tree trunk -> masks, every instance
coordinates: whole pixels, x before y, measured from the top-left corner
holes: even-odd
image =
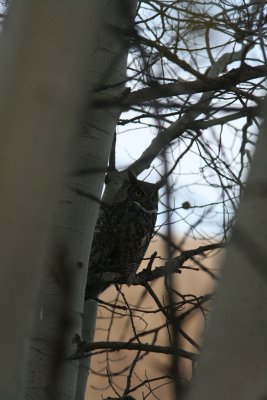
[[[266,294],[267,278],[267,248],[266,244],[267,232],[267,203],[266,199],[267,177],[267,160],[266,156],[267,142],[267,121],[265,121],[257,147],[245,194],[237,214],[237,219],[232,238],[223,266],[222,275],[205,345],[200,360],[199,369],[193,389],[187,400],[214,400],[233,399],[238,400],[265,399],[267,391],[266,375],[267,365],[267,318],[267,298]]]
[[[92,38],[90,34],[94,22],[91,16],[92,10],[88,2],[80,1],[74,6],[70,0],[37,2],[33,0],[13,1],[4,30],[1,34],[0,107],[1,134],[0,141],[0,169],[1,191],[0,206],[1,236],[0,300],[1,318],[1,357],[0,398],[8,400],[16,400],[21,396],[24,370],[31,327],[48,229],[60,175],[64,166],[71,135],[79,122],[81,109],[85,99],[84,85],[89,61],[89,57],[82,57]]]
[[[77,385],[77,378],[79,362],[67,358],[75,355],[77,344],[72,342],[76,334],[81,335],[85,288],[89,255],[99,203],[96,199],[100,197],[112,141],[120,111],[115,99],[124,90],[126,66],[128,37],[124,37],[121,31],[115,30],[118,26],[126,28],[133,13],[133,1],[112,0],[110,1],[102,0],[97,2],[98,13],[96,41],[85,51],[91,58],[90,70],[88,72],[89,81],[93,77],[95,84],[94,102],[104,99],[114,99],[114,106],[106,108],[92,105],[87,111],[82,125],[78,131],[70,153],[70,164],[60,197],[43,271],[40,293],[36,310],[27,377],[27,386],[24,399],[74,399],[76,394],[76,385],[81,397],[83,390],[84,380]],[[90,321],[88,329],[93,333],[96,316],[90,313]],[[95,305],[92,306],[95,314]]]
[[[116,89],[118,82],[125,82],[127,78],[126,73],[127,60],[129,41],[127,36],[122,42],[122,33],[119,37],[115,35],[107,35],[107,32],[103,31],[99,41],[99,46],[101,49],[99,56],[105,58],[109,55],[106,53],[107,47],[110,51],[110,54],[106,61],[106,65],[114,66],[109,70],[108,76],[103,75],[103,82],[111,87],[107,93],[112,95]],[[111,0],[105,8],[105,21],[113,27],[120,27],[120,30],[131,31],[137,5],[137,0]],[[84,312],[82,324],[82,329],[83,339],[87,342],[94,342],[94,337],[97,314],[97,303],[92,300],[88,300],[84,306]],[[79,400],[84,399],[90,365],[90,357],[80,359],[75,400]],[[103,201],[108,204],[115,193],[111,190],[116,191],[116,187],[120,186],[125,178],[125,173],[121,173],[114,172],[113,180],[108,189],[108,194],[105,190]],[[110,135],[114,132],[122,109],[117,107],[113,114],[114,120],[110,121],[109,128]],[[101,126],[102,114],[105,110],[101,109],[99,114],[99,118],[94,125],[96,130]],[[114,57],[114,53],[116,57],[116,64],[114,65]],[[90,131],[94,132],[93,127]]]
[[[85,302],[83,323],[82,330],[82,335],[83,339],[87,342],[94,342],[95,329],[97,314],[97,303],[93,300],[90,299]],[[75,400],[80,400],[84,399],[86,390],[89,371],[90,363],[91,359],[88,357],[84,358],[81,358],[79,362],[79,369],[77,381],[77,385],[75,397]]]

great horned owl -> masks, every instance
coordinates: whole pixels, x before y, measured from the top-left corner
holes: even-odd
[[[158,207],[158,185],[149,183],[138,180],[133,174],[129,173],[129,179],[126,180],[115,196],[111,205],[102,209],[96,225],[89,264],[89,272],[86,290],[86,298],[96,297],[110,285],[106,283],[96,282],[92,283],[90,274],[99,274],[109,272],[118,273],[127,278],[127,283],[130,284],[132,278],[135,274],[144,256],[154,231]]]

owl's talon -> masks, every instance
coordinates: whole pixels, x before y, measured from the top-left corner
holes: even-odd
[[[131,286],[134,282],[136,274],[132,275],[134,274],[130,275],[127,279],[127,286]]]

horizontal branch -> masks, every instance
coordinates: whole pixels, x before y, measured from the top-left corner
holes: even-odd
[[[224,248],[226,244],[222,243],[215,243],[203,246],[190,250],[183,251],[179,256],[175,257],[169,262],[162,266],[157,267],[151,271],[150,265],[145,269],[131,278],[131,285],[135,286],[140,285],[144,286],[149,282],[153,281],[162,277],[166,277],[166,274],[171,273],[182,273],[181,269],[186,261],[198,255],[200,255],[208,251],[212,251],[218,249]],[[104,284],[103,287],[106,288],[105,284],[108,283],[112,284],[116,283],[121,284],[129,284],[127,276],[124,276],[120,273],[113,272],[109,272],[94,273],[90,272],[89,279],[93,288],[95,284],[100,282]]]
[[[261,112],[260,108],[256,106],[257,107],[248,107],[244,108],[241,110],[222,117],[210,119],[211,120],[198,120],[194,121],[190,124],[190,128],[193,130],[205,129],[218,125],[222,125],[235,120],[242,118],[249,117],[253,117],[260,116]]]
[[[77,334],[74,341],[77,343],[78,349],[77,354],[72,359],[77,359],[81,357],[81,354],[85,355],[85,353],[91,352],[95,350],[102,350],[100,349],[111,351],[129,350],[132,351],[141,351],[153,353],[168,354],[174,355],[174,353],[179,356],[190,360],[194,362],[198,359],[198,354],[180,349],[175,350],[171,347],[167,346],[163,346],[153,345],[147,343],[143,343],[115,342],[117,341],[109,342],[103,341],[99,342],[89,343],[82,342]]]
[[[139,105],[149,101],[156,100],[173,96],[188,95],[213,91],[228,91],[232,88],[241,83],[247,82],[254,79],[262,78],[267,76],[267,66],[264,65],[260,66],[251,66],[242,64],[240,68],[233,69],[221,76],[216,78],[211,78],[207,77],[204,81],[199,79],[192,81],[183,81],[162,85],[158,84],[153,87],[149,87],[131,92],[120,101],[126,110],[133,105]]]
[[[200,255],[208,251],[224,248],[227,245],[224,243],[215,243],[207,245],[201,246],[197,248],[191,250],[187,250],[183,251],[180,255],[176,257],[171,260],[171,264],[175,265],[179,264],[183,265],[184,262],[198,255]]]
[[[150,101],[155,101],[159,99],[183,95],[190,95],[214,91],[230,91],[239,84],[247,82],[256,79],[267,77],[267,66],[263,65],[259,66],[251,66],[243,63],[240,68],[235,68],[224,74],[218,77],[211,78],[205,75],[205,80],[199,79],[192,81],[179,81],[174,83],[162,84],[157,83],[148,87],[131,92],[129,88],[125,90],[122,96],[118,97],[115,101],[122,107],[124,111],[128,110],[131,106],[143,104]],[[114,98],[111,100],[107,98],[95,102],[96,106],[114,106]]]

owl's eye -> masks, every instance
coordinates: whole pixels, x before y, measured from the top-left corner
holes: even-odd
[[[153,201],[156,200],[157,196],[155,192],[153,194],[152,192],[151,198]]]
[[[139,197],[143,196],[143,192],[139,189],[136,189],[135,191],[135,195]]]

